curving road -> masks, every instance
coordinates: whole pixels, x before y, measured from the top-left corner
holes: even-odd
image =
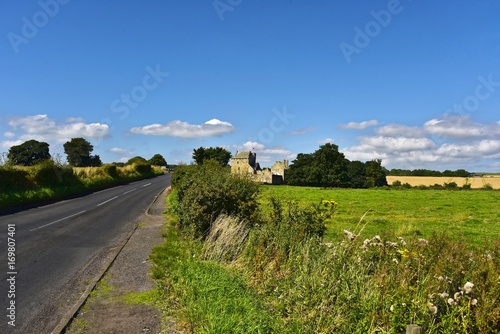
[[[171,175],[168,174],[151,179],[139,181],[93,193],[83,197],[59,202],[9,215],[0,216],[0,333],[50,333],[62,318],[64,314],[80,297],[90,281],[113,255],[137,224],[138,219],[161,191],[170,185]],[[9,241],[11,246],[15,246],[15,259],[8,259]]]

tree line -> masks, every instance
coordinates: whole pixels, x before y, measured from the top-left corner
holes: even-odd
[[[437,177],[441,176],[448,177],[469,177],[474,174],[469,172],[464,169],[458,169],[454,171],[450,170],[446,170],[442,172],[440,171],[424,169],[416,169],[412,170],[402,169],[392,169],[386,173],[389,176],[428,176]]]

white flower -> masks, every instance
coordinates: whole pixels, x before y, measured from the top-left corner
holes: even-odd
[[[449,305],[453,305],[455,302],[456,301],[452,298],[449,298],[447,301]]]
[[[449,297],[449,294],[445,292],[440,294],[439,294],[441,298],[443,298],[444,299]]]
[[[396,265],[400,263],[399,262],[396,258],[393,258],[392,261],[392,263],[393,261]]]
[[[427,305],[430,311],[434,314],[436,314],[438,309],[437,306],[430,302],[428,302]]]
[[[394,310],[394,305],[391,305],[390,307],[390,311],[393,312]]]
[[[467,282],[464,286],[463,288],[468,295],[472,290],[472,289],[474,286],[474,284],[470,282]]]
[[[454,298],[456,301],[460,300],[461,296],[462,296],[463,292],[457,292],[454,294]]]
[[[472,299],[471,304],[472,305],[474,306],[477,305],[478,302],[477,299]]]

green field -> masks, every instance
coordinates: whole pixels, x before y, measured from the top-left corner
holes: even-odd
[[[337,204],[336,210],[332,220],[327,223],[328,229],[325,239],[333,239],[342,234],[344,229],[356,232],[366,223],[361,238],[370,238],[377,234],[383,236],[418,236],[424,238],[431,236],[434,231],[445,232],[454,239],[462,237],[467,241],[476,245],[483,244],[487,238],[497,240],[500,235],[500,191],[464,191],[430,190],[345,189],[327,189],[308,187],[280,186],[262,186],[260,198],[261,202],[265,203],[267,198],[273,196],[286,200],[293,200],[301,204],[318,203],[322,200],[334,200]],[[358,225],[360,218],[367,212],[362,224]]]

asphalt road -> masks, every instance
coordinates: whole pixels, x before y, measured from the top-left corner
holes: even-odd
[[[89,195],[44,206],[8,215],[0,216],[0,295],[0,333],[50,333],[65,313],[83,293],[90,280],[116,251],[136,225],[140,217],[158,194],[170,184],[171,175],[167,174],[156,178],[139,181],[93,193]],[[9,247],[15,245],[15,260],[9,258]],[[13,313],[12,306],[13,301],[15,308]],[[13,322],[12,314],[16,314]],[[15,234],[8,234],[15,230]]]

